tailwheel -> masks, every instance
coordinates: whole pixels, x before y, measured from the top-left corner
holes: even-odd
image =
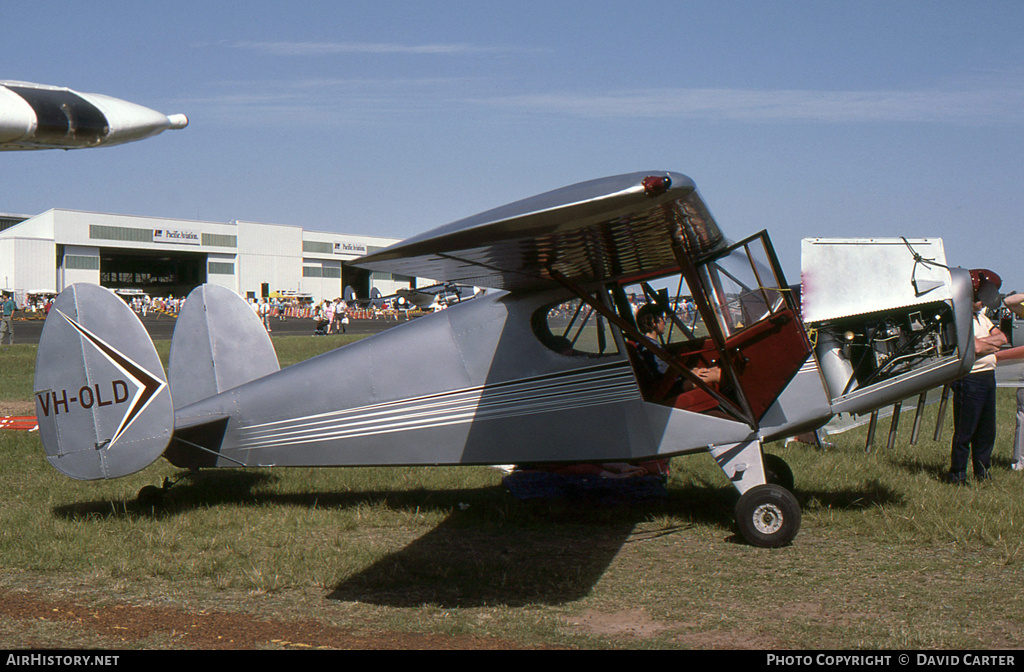
[[[800,527],[801,510],[796,498],[786,489],[776,484],[767,484],[753,487],[742,495],[736,505],[735,514],[740,533],[747,542],[755,546],[767,548],[775,548],[787,545],[794,539]]]
[[[173,481],[165,476],[162,486],[147,485],[141,488],[137,495],[136,500],[137,504],[144,508],[156,508],[162,506],[166,494],[169,489],[183,479],[198,473],[198,470],[190,470],[190,471]]]
[[[139,490],[136,500],[138,505],[144,508],[149,508],[160,507],[163,501],[165,491],[164,488],[151,485],[147,485]]]

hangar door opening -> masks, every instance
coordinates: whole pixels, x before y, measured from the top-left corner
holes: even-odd
[[[351,287],[355,292],[357,297],[361,299],[365,299],[369,298],[370,286],[370,271],[351,266],[344,262],[342,264],[342,288]]]
[[[194,288],[206,282],[207,278],[206,269],[207,254],[198,253],[178,253],[133,251],[129,254],[122,250],[101,249],[100,254],[100,285],[112,289],[140,289],[153,297],[184,297]]]

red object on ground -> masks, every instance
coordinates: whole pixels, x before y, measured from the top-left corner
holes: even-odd
[[[5,429],[29,431],[38,428],[37,420],[35,416],[7,416],[0,418],[0,429]]]

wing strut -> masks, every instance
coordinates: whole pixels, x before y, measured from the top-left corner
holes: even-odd
[[[726,412],[757,430],[756,421],[750,412],[745,413],[731,401],[709,386],[686,368],[679,365],[670,354],[657,343],[643,335],[635,326],[630,324],[557,270],[548,268],[551,277],[591,307],[603,317],[637,342],[645,344],[658,358],[662,360],[674,371],[713,397]]]

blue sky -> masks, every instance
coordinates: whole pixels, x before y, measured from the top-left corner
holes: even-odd
[[[99,150],[0,153],[0,212],[34,214],[54,207],[215,221],[244,220],[300,225],[309,229],[405,237],[505,203],[579,181],[638,170],[674,170],[693,177],[721,227],[735,240],[767,227],[791,282],[798,280],[801,237],[942,236],[950,265],[990,268],[1004,276],[1004,289],[1024,289],[1019,239],[1024,226],[1024,2],[824,2],[599,2],[299,2],[62,2],[6,0],[0,5],[1,79],[32,81],[121,97],[169,113],[186,113],[191,126],[142,142]]]

